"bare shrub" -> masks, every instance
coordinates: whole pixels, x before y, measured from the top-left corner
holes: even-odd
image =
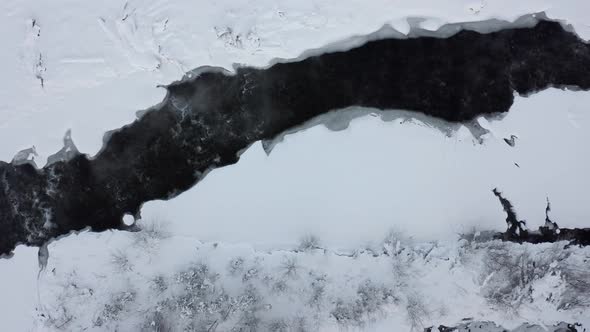
[[[222,294],[217,294],[214,285],[219,276],[215,273],[211,272],[208,266],[204,264],[195,264],[178,274],[176,280],[182,287],[182,293],[176,299],[176,305],[182,315],[186,317],[194,317],[198,314],[208,311],[219,311],[219,300],[225,296]]]
[[[487,247],[489,248],[484,257],[485,273],[488,276],[483,291],[483,295],[490,304],[496,307],[516,311],[529,295],[531,291],[530,286],[537,274],[535,266],[528,252],[524,250],[517,252],[509,250],[504,244]]]
[[[406,236],[401,230],[391,229],[386,235],[382,242],[383,254],[391,256],[396,256],[400,254],[404,249],[412,248],[412,243],[411,239]]]
[[[299,267],[296,256],[287,256],[289,257],[285,257],[281,264],[281,267],[285,276],[292,278],[296,277],[298,272]]]
[[[64,304],[62,304],[58,306],[57,311],[52,315],[47,315],[48,322],[57,329],[61,329],[66,327],[74,318],[75,317],[71,314],[70,314],[68,310]]]
[[[322,303],[325,292],[325,287],[327,282],[326,275],[320,275],[314,276],[312,273],[312,280],[310,286],[311,294],[308,302],[310,306],[319,307]]]
[[[100,314],[95,320],[94,324],[97,326],[101,326],[106,322],[118,319],[120,315],[125,309],[129,303],[134,301],[136,297],[136,293],[133,291],[128,291],[119,293],[112,298],[110,303],[106,304]]]
[[[407,312],[407,318],[413,330],[422,330],[424,327],[424,319],[428,316],[428,312],[425,304],[422,297],[417,293],[412,293],[407,296],[406,310]]]
[[[55,306],[49,310],[46,308],[39,308],[42,310],[41,317],[46,318],[48,324],[57,329],[64,329],[68,331],[70,323],[75,322],[78,318],[75,312],[77,309],[71,300],[75,298],[77,302],[94,301],[94,289],[90,287],[86,287],[79,284],[80,280],[75,269],[65,274],[64,278],[66,279],[62,284],[62,290],[55,298]]]
[[[177,276],[177,281],[183,285],[184,289],[188,292],[206,292],[213,284],[218,278],[218,274],[211,271],[208,265],[202,263],[198,263],[191,266],[187,269],[181,272]]]
[[[173,325],[166,317],[163,313],[159,311],[155,311],[151,316],[149,316],[147,320],[142,327],[142,331],[159,332],[170,332],[174,331]]]
[[[245,271],[245,272],[242,277],[242,281],[245,282],[247,282],[258,277],[259,271],[259,269],[255,267],[253,267]]]
[[[254,310],[248,310],[243,312],[238,324],[231,331],[247,332],[245,331],[253,332],[258,331],[261,324],[261,320],[256,311]]]
[[[397,302],[398,298],[394,294],[393,290],[385,286],[376,284],[369,280],[367,280],[360,285],[357,291],[358,298],[356,302],[367,314],[371,315],[378,312],[386,305],[392,303]]]
[[[157,291],[159,293],[161,293],[168,289],[168,285],[166,279],[161,275],[154,277],[151,281],[152,285],[151,285],[153,289]]]
[[[321,249],[320,244],[320,240],[317,236],[310,234],[307,235],[301,238],[298,246],[298,250],[301,251],[310,251],[316,249]]]
[[[256,288],[252,285],[248,285],[242,294],[237,297],[234,307],[236,312],[240,312],[240,317],[237,323],[232,330],[235,331],[258,331],[261,324],[261,320],[258,314],[262,307],[261,302],[262,298]]]
[[[275,319],[268,323],[268,327],[267,328],[269,332],[288,332],[289,330],[289,326],[285,320],[283,319]]]
[[[167,229],[167,223],[161,220],[157,219],[150,219],[148,220],[143,220],[138,224],[139,231],[135,233],[135,240],[136,244],[144,248],[149,249],[156,248],[160,241],[169,237],[170,235]]]
[[[118,250],[111,254],[111,261],[119,271],[124,272],[128,272],[132,271],[133,267],[133,265],[130,261],[128,256],[125,252],[121,250]]]
[[[228,271],[230,275],[235,276],[242,273],[242,272],[244,268],[245,259],[242,257],[235,257],[229,262],[228,267]]]
[[[294,332],[307,332],[312,330],[311,325],[308,321],[304,316],[296,316],[292,321],[291,331]]]
[[[345,302],[342,300],[337,301],[336,306],[331,313],[340,325],[350,325],[360,327],[364,326],[367,322],[375,319],[377,315],[382,313],[383,307],[396,301],[395,297],[392,290],[384,286],[377,285],[368,279],[357,288],[356,297],[352,302]]]
[[[362,325],[362,316],[356,309],[352,304],[344,302],[344,300],[340,299],[336,302],[336,307],[332,310],[331,314],[336,320],[340,325]]]
[[[273,283],[271,291],[274,293],[283,293],[287,291],[288,290],[288,286],[285,280],[280,279]]]
[[[399,257],[395,257],[392,262],[392,269],[393,273],[397,280],[398,284],[402,285],[406,283],[409,278],[410,274],[409,271],[410,265],[408,261],[404,259]]]
[[[522,304],[532,301],[533,284],[554,269],[551,263],[565,260],[568,253],[560,249],[558,245],[533,255],[527,249],[528,247],[503,242],[491,244],[484,249],[488,249],[483,258],[484,268],[482,278],[484,284],[482,289],[483,295],[490,305],[516,313]]]
[[[561,276],[565,283],[566,287],[561,300],[558,306],[558,309],[566,309],[584,308],[590,306],[590,269],[587,264],[576,266],[570,264],[560,267]]]
[[[246,331],[257,331],[261,323],[257,313],[262,308],[261,303],[262,298],[257,290],[252,284],[248,283],[239,295],[233,296],[227,293],[219,283],[219,275],[210,269],[208,265],[200,263],[192,265],[177,275],[176,280],[176,286],[181,286],[169,300],[162,305],[184,321],[185,325],[184,330],[195,331],[215,331],[219,330]]]

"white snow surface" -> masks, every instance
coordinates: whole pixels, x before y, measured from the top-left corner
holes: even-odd
[[[435,238],[445,241],[444,248],[453,248],[455,234],[473,228],[503,230],[505,217],[490,190],[497,186],[514,204],[520,216],[535,228],[543,222],[546,196],[552,200],[552,218],[564,227],[588,226],[590,218],[590,187],[588,145],[590,141],[590,93],[550,89],[526,98],[517,97],[511,111],[501,120],[479,118],[478,123],[489,131],[479,142],[464,125],[452,128],[451,135],[429,121],[400,118],[385,122],[378,118],[408,114],[397,111],[356,118],[346,130],[334,132],[320,125],[289,135],[267,156],[259,143],[246,150],[238,164],[211,172],[200,184],[172,200],[147,203],[142,210],[143,220],[164,220],[173,241],[167,241],[152,268],[149,259],[126,246],[134,235],[109,232],[102,234],[83,233],[58,240],[50,246],[49,265],[37,280],[37,249],[19,246],[12,259],[0,259],[0,319],[9,331],[45,330],[51,327],[39,315],[47,305],[51,309],[67,280],[60,271],[79,271],[82,281],[103,286],[105,299],[129,275],[104,271],[115,250],[132,251],[136,275],[145,269],[158,269],[172,275],[193,256],[195,247],[205,248],[218,241],[230,254],[218,256],[223,263],[232,256],[265,256],[259,250],[293,249],[300,238],[312,234],[319,237],[326,248],[349,251],[372,245],[393,227],[426,244]],[[590,2],[581,0],[484,0],[480,1],[388,0],[271,1],[267,0],[170,1],[156,0],[55,1],[3,0],[0,4],[0,43],[0,160],[10,161],[18,151],[35,146],[37,166],[62,147],[64,135],[69,128],[78,150],[93,155],[100,149],[104,132],[134,121],[136,112],[161,102],[166,91],[155,86],[179,79],[188,71],[206,64],[230,69],[234,63],[264,67],[277,58],[294,58],[305,52],[358,35],[368,35],[388,23],[404,34],[409,30],[408,17],[422,17],[421,27],[434,30],[444,24],[495,18],[510,21],[526,14],[545,11],[550,18],[563,19],[584,39],[590,39]],[[447,285],[468,283],[469,287],[448,318],[457,321],[462,310],[482,311],[477,318],[493,319],[509,327],[527,320],[549,323],[559,319],[590,318],[590,313],[557,312],[552,308],[513,319],[483,305],[472,280],[459,279],[445,267],[435,275]],[[457,289],[431,286],[422,292],[445,298]],[[313,256],[306,269],[337,260]],[[366,270],[353,264],[359,279],[362,271],[380,275],[371,267]],[[502,141],[512,135],[519,137],[514,148]],[[400,319],[384,326],[407,327]],[[424,264],[422,272],[428,274],[433,267]],[[91,302],[87,305],[100,306],[102,302]]]

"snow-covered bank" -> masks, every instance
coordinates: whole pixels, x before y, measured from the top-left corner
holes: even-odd
[[[589,248],[565,247],[563,243],[540,245],[522,245],[498,242],[477,243],[468,239],[440,242],[417,242],[393,231],[373,247],[344,252],[322,248],[321,241],[303,239],[298,247],[287,250],[258,251],[247,245],[201,242],[193,238],[172,236],[158,226],[145,232],[133,233],[111,232],[99,234],[83,233],[53,243],[50,247],[51,256],[46,270],[39,277],[40,304],[35,319],[38,329],[99,331],[106,330],[171,330],[220,331],[252,329],[259,331],[317,330],[328,331],[344,328],[379,331],[398,331],[419,330],[432,325],[458,325],[463,319],[493,321],[511,329],[525,323],[550,326],[561,321],[578,322],[588,327],[590,292]]]

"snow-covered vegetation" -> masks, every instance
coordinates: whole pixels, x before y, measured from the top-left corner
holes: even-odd
[[[506,328],[514,328],[524,323],[551,325],[564,321],[588,324],[590,267],[590,249],[560,243],[537,245],[463,239],[446,242],[418,242],[396,231],[364,248],[347,252],[321,247],[320,240],[310,235],[294,250],[259,251],[249,246],[201,242],[192,238],[167,235],[164,229],[149,225],[146,230],[132,233],[79,234],[51,244],[48,267],[39,275],[39,296],[42,306],[38,308],[36,322],[38,328],[54,330],[241,331],[308,331],[348,329],[390,330],[391,325],[400,329],[420,331],[429,326],[454,325],[467,321],[495,320]],[[70,252],[67,247],[74,241],[86,241],[89,246],[78,252]],[[95,244],[107,242],[106,248]]]

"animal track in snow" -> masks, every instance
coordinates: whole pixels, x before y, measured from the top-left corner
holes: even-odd
[[[218,40],[223,41],[225,48],[233,48],[248,51],[252,53],[256,52],[261,46],[261,42],[260,38],[257,33],[255,28],[253,28],[244,33],[239,33],[235,31],[230,27],[220,27],[216,26],[214,29],[217,36]]]
[[[169,18],[160,18],[153,16],[151,11],[144,13],[126,3],[121,13],[115,17],[99,17],[98,22],[103,31],[132,67],[139,70],[148,71],[155,71],[161,68],[164,63],[170,63],[177,67],[184,72],[187,71],[185,67],[180,61],[165,53],[161,44],[172,35],[168,30]]]
[[[45,80],[44,75],[47,70],[42,52],[39,48],[38,41],[41,36],[41,27],[35,18],[28,20],[26,35],[22,48],[21,60],[23,60],[23,64],[39,82],[42,89],[45,85]]]
[[[40,80],[41,87],[44,87],[44,79],[43,75],[46,71],[47,69],[44,63],[42,53],[39,53],[39,57],[35,67],[35,77]]]
[[[485,0],[482,0],[480,3],[470,6],[469,9],[474,15],[477,15],[486,7],[487,3]]]

